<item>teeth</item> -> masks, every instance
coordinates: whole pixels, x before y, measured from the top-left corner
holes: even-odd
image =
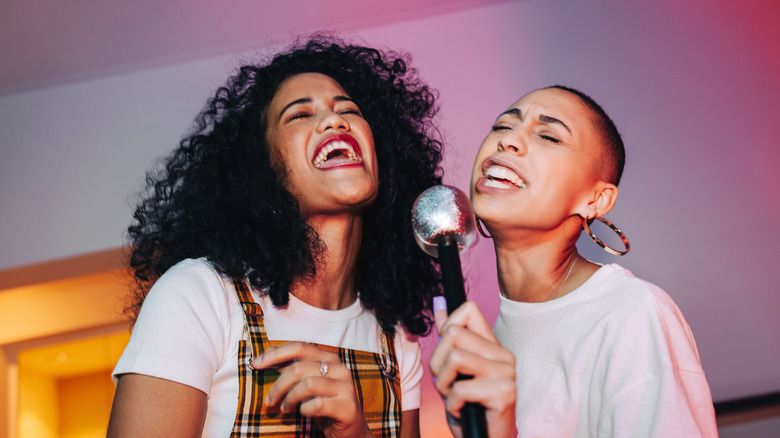
[[[361,162],[360,158],[356,154],[351,144],[343,141],[334,141],[323,147],[313,161],[314,166],[318,167],[327,160],[327,156],[334,151],[339,150],[345,151],[346,157],[347,158],[357,163]]]
[[[484,185],[488,187],[503,188],[505,189],[508,186],[504,183],[495,181],[491,179],[487,179],[484,181]]]
[[[494,180],[502,180],[513,184],[521,188],[526,188],[526,184],[516,173],[505,167],[494,165],[487,168],[483,175],[489,178],[485,182],[487,186],[496,187],[505,187],[504,183]]]

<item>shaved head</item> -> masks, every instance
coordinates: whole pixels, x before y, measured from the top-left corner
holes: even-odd
[[[563,85],[555,85],[547,88],[556,89],[565,91],[577,96],[580,100],[591,112],[593,126],[601,141],[603,153],[603,158],[602,163],[597,170],[603,179],[607,182],[618,185],[622,175],[625,162],[625,152],[622,139],[614,123],[599,104],[594,101],[591,97],[580,91]]]

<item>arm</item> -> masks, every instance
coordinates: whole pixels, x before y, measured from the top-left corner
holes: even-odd
[[[599,423],[598,436],[608,438],[625,436],[655,438],[677,436],[709,438],[718,436],[713,407],[709,397],[709,391],[703,375],[692,375],[687,377],[692,381],[699,380],[696,394],[685,394],[681,386],[685,384],[680,382],[671,372],[665,372],[628,392],[614,403],[601,419]]]
[[[514,417],[516,395],[515,376],[515,362],[513,354],[499,344],[481,313],[473,302],[466,302],[448,317],[442,312],[437,312],[436,320],[441,338],[430,359],[430,369],[435,378],[435,386],[445,401],[448,417],[455,420],[459,419],[461,408],[468,402],[479,403],[485,407],[489,436],[494,437],[510,437],[515,426]],[[459,426],[450,421],[450,426],[455,436],[460,436]],[[455,380],[458,374],[474,376],[467,380]]]
[[[420,438],[419,419],[419,409],[413,409],[415,410],[403,411],[402,413],[402,417],[401,438]]]
[[[174,266],[159,279],[147,296],[133,330],[131,338],[114,370],[117,381],[117,388],[111,415],[111,436],[144,436],[137,430],[147,425],[159,434],[180,434],[184,436],[200,436],[207,408],[207,392],[223,358],[221,354],[227,341],[230,324],[227,295],[220,278],[207,264],[196,261],[186,261]],[[175,418],[181,423],[166,428],[165,421]],[[187,414],[197,415],[194,419],[182,418]],[[167,412],[172,406],[176,412]],[[193,426],[197,432],[190,434]]]
[[[107,437],[192,437],[201,435],[206,413],[207,403],[206,393],[189,386],[167,380],[139,374],[125,374],[119,377],[108,426]]]
[[[645,283],[651,294],[639,293],[629,302],[615,308],[618,314],[610,324],[609,348],[598,366],[604,373],[603,387],[606,395],[599,424],[599,436],[611,437],[618,436],[659,437],[674,436],[697,437],[717,437],[717,429],[711,395],[691,330],[679,309],[668,294],[656,286]]]

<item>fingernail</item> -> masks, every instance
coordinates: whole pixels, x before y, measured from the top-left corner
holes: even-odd
[[[444,296],[434,296],[433,299],[433,306],[434,314],[439,311],[441,310],[445,310],[445,312],[447,308],[446,304],[446,300]],[[441,340],[440,336],[437,337],[437,342]],[[434,379],[434,385],[435,383],[435,377]]]
[[[434,297],[433,298],[433,309],[434,313],[440,310],[447,310],[446,302],[445,297],[441,296],[436,296]]]

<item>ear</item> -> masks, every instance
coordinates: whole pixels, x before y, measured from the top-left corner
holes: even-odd
[[[578,210],[577,213],[585,219],[592,219],[597,216],[604,216],[612,209],[617,199],[618,193],[618,189],[614,184],[608,183],[602,181],[592,193],[591,197],[586,200]]]

